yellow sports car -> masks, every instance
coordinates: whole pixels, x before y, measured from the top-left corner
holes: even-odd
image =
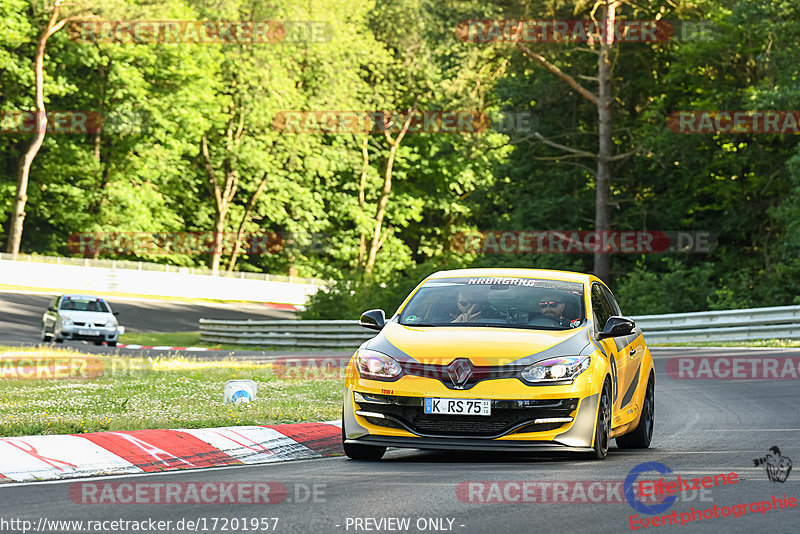
[[[420,283],[388,321],[382,309],[364,312],[359,324],[381,332],[362,345],[351,358],[347,368],[342,427],[344,452],[352,459],[380,460],[387,447],[460,450],[555,451],[581,451],[598,460],[607,456],[610,440],[615,438],[618,448],[648,448],[654,425],[654,364],[642,333],[632,320],[623,317],[611,291],[596,276],[562,271],[522,269],[468,269],[437,272]]]

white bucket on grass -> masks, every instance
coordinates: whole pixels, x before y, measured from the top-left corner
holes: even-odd
[[[225,404],[235,403],[235,404],[251,402],[256,398],[257,386],[253,380],[230,380],[225,383],[224,394],[224,400]]]

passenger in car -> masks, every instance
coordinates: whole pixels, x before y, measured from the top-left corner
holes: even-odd
[[[539,303],[541,311],[543,316],[549,318],[555,322],[560,326],[568,326],[568,322],[564,315],[566,304],[562,296],[555,293],[547,294]]]

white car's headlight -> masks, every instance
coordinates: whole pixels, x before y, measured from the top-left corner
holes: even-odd
[[[107,320],[105,324],[105,327],[116,327],[118,323],[117,322],[114,318]]]
[[[566,357],[554,358],[538,362],[529,366],[522,371],[521,375],[524,380],[531,383],[539,383],[571,381],[578,375],[589,367],[590,361],[590,356],[577,356],[575,357]]]
[[[357,354],[355,364],[360,375],[364,378],[390,379],[398,376],[402,373],[402,369],[399,363],[387,355],[374,351],[366,349],[360,349]]]
[[[61,317],[61,324],[67,326],[72,325],[73,323],[73,321],[68,317]]]

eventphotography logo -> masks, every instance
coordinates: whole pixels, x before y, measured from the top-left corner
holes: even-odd
[[[785,482],[791,472],[792,466],[792,461],[787,457],[782,455],[780,450],[776,445],[770,448],[769,452],[766,456],[759,458],[753,460],[755,466],[763,466],[770,481],[775,482]]]

